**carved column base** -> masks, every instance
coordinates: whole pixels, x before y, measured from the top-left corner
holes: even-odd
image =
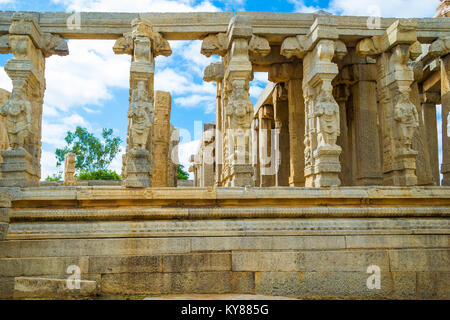
[[[412,150],[404,153],[397,156],[393,166],[395,170],[384,174],[384,185],[405,186],[410,186],[417,185],[417,176],[415,175],[416,165],[416,160],[417,152]]]
[[[314,187],[314,170],[312,166],[311,165],[307,165],[304,170],[305,180],[305,187]]]
[[[35,164],[35,160],[24,148],[18,148],[20,149],[2,151],[3,163],[0,163],[0,170],[1,176],[0,183],[0,187],[35,187],[39,186],[40,177],[38,173],[39,171],[39,164]]]
[[[148,161],[149,152],[146,150],[141,150],[137,151],[130,151],[127,156],[126,167],[126,177],[123,181],[122,186],[129,188],[140,188],[151,187],[151,167]]]
[[[230,169],[229,176],[228,178],[230,182],[230,187],[237,187],[254,186],[254,178],[253,180],[254,168],[250,165],[232,165]]]
[[[314,187],[321,187],[340,186],[341,182],[339,178],[339,174],[341,170],[341,166],[339,160],[339,156],[342,150],[339,146],[319,146],[317,150],[314,153],[315,162],[314,165],[314,170],[315,174],[314,181]]]

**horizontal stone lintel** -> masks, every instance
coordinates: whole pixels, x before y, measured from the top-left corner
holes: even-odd
[[[378,219],[374,218],[368,219],[303,219],[229,220],[177,221],[145,221],[111,222],[78,222],[74,223],[54,222],[28,223],[10,223],[6,240],[33,239],[43,239],[106,238],[135,238],[158,237],[187,237],[202,236],[207,237],[224,236],[284,236],[307,235],[373,235],[396,234],[431,234],[436,235],[443,234],[450,235],[450,219]]]
[[[162,33],[167,40],[200,40],[209,34],[222,33],[226,32],[230,21],[233,16],[233,12],[197,13],[118,13],[84,12],[79,14],[80,25],[67,23],[68,19],[75,13],[53,12],[33,12],[43,32],[58,34],[67,39],[116,39],[131,30],[131,21],[138,17],[144,17],[151,20],[155,31]],[[308,34],[318,15],[314,14],[294,13],[269,13],[237,12],[238,15],[251,16],[253,33],[265,37],[272,43],[280,44],[285,37]],[[334,16],[337,22],[337,33],[341,39],[356,40],[377,35],[382,35],[388,27],[398,19],[392,18],[381,18],[381,29],[368,29],[367,24],[367,17]],[[445,18],[420,18],[418,22],[418,40],[428,44],[440,37],[447,35],[450,27],[450,22]],[[0,13],[0,35],[8,33],[12,15],[16,12],[4,11]],[[75,15],[71,21],[77,21]]]

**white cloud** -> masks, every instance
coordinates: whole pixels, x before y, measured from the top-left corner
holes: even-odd
[[[71,11],[82,11],[125,12],[209,12],[220,11],[220,9],[215,6],[209,1],[205,0],[198,3],[192,0],[179,0],[175,1],[165,0],[130,0],[126,1],[120,0],[51,0],[57,4],[63,4]]]
[[[91,129],[90,125],[84,118],[77,114],[73,114],[73,115],[56,119],[55,123],[54,121],[50,122],[47,118],[43,117],[42,128],[42,142],[50,145],[55,148],[61,148],[65,146],[65,142],[64,139],[68,131],[72,131],[78,126],[82,126]]]
[[[288,2],[293,4],[294,6],[295,12],[306,13],[312,13],[321,9],[321,8],[313,6],[309,6],[305,5],[305,1],[303,0],[288,0]]]
[[[189,161],[190,156],[198,151],[200,140],[195,140],[188,142],[184,143],[180,143],[178,147],[179,159],[180,164],[182,164],[186,170],[186,172],[191,165]],[[193,173],[189,173],[189,179],[193,179],[194,177]]]
[[[41,155],[41,180],[45,180],[46,177],[50,176],[64,170],[60,166],[59,169],[56,165],[57,160],[56,159],[55,153],[50,152],[46,151],[43,151]]]
[[[397,17],[401,18],[410,17],[432,17],[436,13],[436,9],[440,2],[439,0],[357,0],[330,0],[328,8],[321,8],[318,6],[310,5],[306,5],[306,1],[302,0],[288,0],[288,2],[292,3],[296,12],[311,13],[321,10],[334,14],[360,16],[366,16]]]
[[[12,90],[12,82],[8,75],[6,73],[3,67],[0,67],[0,88],[10,91]]]
[[[115,55],[112,49],[115,41],[72,40],[68,42],[70,54],[64,57],[54,56],[47,59],[46,64],[46,74],[47,88],[45,96],[45,103],[49,106],[63,111],[67,111],[72,107],[80,107],[87,104],[96,105],[102,105],[105,101],[113,97],[112,88],[127,88],[129,85],[129,75],[130,57],[127,55]]]

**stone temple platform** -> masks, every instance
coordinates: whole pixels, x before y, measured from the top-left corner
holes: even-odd
[[[98,286],[91,291],[103,295],[121,295],[130,294],[155,295],[223,294],[281,296],[299,298],[351,298],[450,299],[450,187],[371,187],[309,188],[154,188],[128,189],[120,187],[77,187],[0,188],[0,294],[0,298],[28,297],[17,291],[32,282],[28,278],[68,279],[68,266],[79,266],[81,279],[91,285],[94,280]],[[381,279],[379,288],[369,289],[367,283],[374,269],[369,266],[379,267]]]

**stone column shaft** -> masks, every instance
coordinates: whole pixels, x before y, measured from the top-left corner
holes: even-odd
[[[353,106],[352,110],[353,114],[352,120],[354,128],[355,142],[354,146],[356,171],[353,173],[356,185],[382,185],[381,153],[379,147],[378,122],[378,110],[376,86],[376,66],[373,64],[362,65],[358,64],[353,66],[353,71],[357,82],[352,86]]]
[[[288,93],[283,84],[278,84],[275,89],[273,95],[274,121],[275,121],[276,137],[277,144],[274,149],[276,157],[273,157],[276,162],[275,186],[289,186],[290,166],[290,143],[289,120],[289,110]]]
[[[442,114],[442,136],[443,156],[443,160],[441,168],[441,172],[443,175],[442,186],[450,186],[450,54],[445,55],[447,56],[441,58],[441,92]]]
[[[259,113],[259,162],[260,172],[260,187],[270,187],[275,186],[275,166],[273,154],[272,129],[273,123],[273,105],[265,105],[260,108]]]

